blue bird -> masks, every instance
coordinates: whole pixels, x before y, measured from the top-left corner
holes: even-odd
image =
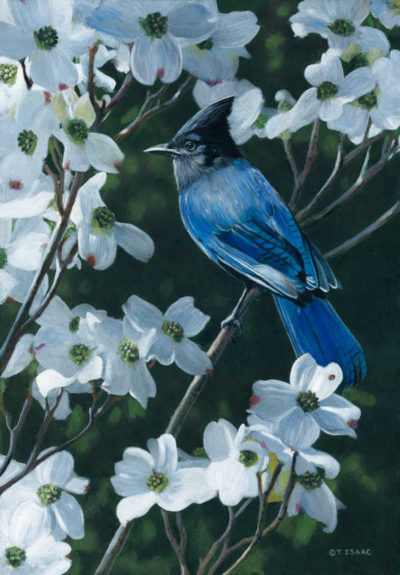
[[[242,157],[231,135],[230,117],[234,98],[226,98],[200,111],[183,126],[169,143],[150,148],[145,151],[173,156],[181,216],[186,229],[195,242],[208,257],[223,268],[244,280],[247,290],[254,285],[270,290],[296,354],[310,353],[320,366],[335,361],[341,366],[344,375],[342,390],[362,380],[366,372],[366,364],[361,346],[339,317],[325,295],[332,288],[338,288],[338,283],[333,272],[321,254],[300,229],[288,207],[258,169]],[[240,303],[224,324],[237,321],[236,313]]]

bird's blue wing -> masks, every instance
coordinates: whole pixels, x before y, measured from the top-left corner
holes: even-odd
[[[211,259],[266,287],[279,294],[296,299],[306,291],[319,288],[327,291],[334,282],[334,276],[320,254],[308,241],[297,225],[291,213],[279,196],[259,171],[244,159],[240,158],[217,170],[210,176],[198,180],[196,184],[182,193],[180,200],[182,218],[190,234]]]

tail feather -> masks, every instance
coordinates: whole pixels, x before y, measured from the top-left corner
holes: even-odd
[[[345,389],[357,383],[366,376],[366,364],[363,350],[358,342],[337,314],[333,307],[327,300],[314,297],[309,304],[299,304],[294,301],[283,297],[274,295],[275,302],[297,356],[309,352],[320,365],[325,365],[331,362],[337,362],[341,367],[344,375],[342,387]]]

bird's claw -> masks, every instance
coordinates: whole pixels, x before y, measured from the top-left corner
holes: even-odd
[[[235,337],[232,339],[236,341],[242,336],[243,332],[242,325],[240,321],[240,320],[233,316],[230,316],[221,322],[221,329],[225,328],[226,327],[232,327],[236,328],[236,329]]]

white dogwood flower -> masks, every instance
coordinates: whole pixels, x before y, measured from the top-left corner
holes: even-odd
[[[345,77],[340,59],[330,50],[322,56],[320,63],[307,66],[305,73],[305,78],[313,87],[305,91],[292,109],[292,126],[294,131],[318,118],[324,121],[336,120],[343,114],[343,105],[368,93],[375,85],[368,68],[364,67],[355,70]]]
[[[338,364],[331,363],[325,367],[318,366],[316,362],[308,353],[297,359],[293,365],[290,375],[290,384],[275,380],[263,381],[257,381],[253,386],[253,395],[251,401],[250,413],[257,415],[264,421],[279,424],[276,433],[286,444],[300,449],[310,447],[318,438],[321,430],[330,435],[346,435],[355,438],[356,434],[354,430],[361,415],[360,409],[344,398],[334,393],[340,384],[343,376],[341,368]]]
[[[104,134],[90,131],[96,117],[94,110],[87,92],[77,99],[73,98],[60,104],[60,97],[55,102],[55,106],[60,108],[59,114],[63,124],[63,130],[59,130],[54,134],[64,144],[64,151],[63,164],[65,168],[77,171],[87,171],[92,165],[96,170],[111,173],[118,173],[124,155],[112,138]]]
[[[55,92],[74,85],[78,79],[78,72],[72,60],[74,56],[78,57],[87,50],[93,37],[93,32],[87,27],[72,22],[73,8],[73,3],[68,0],[59,0],[55,3],[51,0],[25,0],[9,3],[10,9],[14,23],[0,21],[0,51],[2,55],[19,60],[27,58],[28,72],[34,83],[51,92]]]
[[[150,439],[147,443],[148,451],[139,448],[129,447],[124,451],[123,460],[114,465],[116,474],[111,481],[116,492],[124,497],[117,506],[117,515],[120,522],[124,523],[138,517],[145,515],[154,504],[167,511],[179,511],[194,503],[202,503],[214,497],[215,493],[209,487],[205,479],[205,471],[203,467],[190,467],[180,468],[178,461],[178,455],[175,438],[169,434],[165,434],[156,439]]]
[[[270,139],[277,137],[284,139],[290,138],[292,132],[296,131],[296,126],[293,125],[293,115],[294,117],[293,109],[296,103],[296,101],[291,94],[291,93],[284,89],[278,91],[275,95],[275,99],[278,103],[277,113],[268,118],[265,127],[265,135]]]
[[[23,371],[30,363],[34,357],[33,346],[34,336],[31,334],[24,334],[18,341],[10,358],[5,368],[1,374],[1,378],[9,378]]]
[[[227,14],[218,12],[216,1],[207,4],[216,19],[216,26],[209,38],[197,44],[190,44],[183,49],[183,68],[196,77],[203,81],[213,83],[234,78],[239,64],[239,57],[250,57],[244,46],[250,42],[258,32],[259,28],[256,15],[252,12],[248,11],[231,12]]]
[[[209,484],[217,493],[222,504],[230,506],[236,505],[245,497],[256,497],[259,491],[257,474],[266,470],[269,459],[267,450],[261,446],[260,442],[252,438],[250,430],[243,424],[238,430],[228,421],[221,419],[217,422],[212,422],[207,425],[203,435],[204,448],[211,462],[206,469],[206,478]],[[264,472],[262,478],[264,487],[268,476]]]
[[[15,155],[5,159],[0,166],[0,218],[28,218],[40,215],[44,213],[54,195],[54,183],[51,177],[41,173],[38,178],[34,179],[32,184],[29,172],[31,165],[31,160],[21,155],[17,157]]]
[[[0,116],[7,114],[13,106],[18,105],[19,101],[26,95],[27,87],[23,75],[22,67],[18,60],[11,59],[0,56]]]
[[[42,514],[38,508],[34,509],[29,503],[20,506],[17,513],[2,506],[0,513],[0,572],[5,575],[56,575],[61,575],[69,570],[71,566],[71,560],[69,556],[71,549],[70,545],[64,542],[55,540],[43,519]]]
[[[152,256],[154,252],[154,243],[148,234],[132,224],[116,222],[114,213],[106,207],[100,196],[99,191],[106,181],[106,176],[105,172],[100,172],[87,181],[80,189],[71,217],[78,228],[78,247],[80,257],[97,270],[104,270],[114,263],[118,244],[122,247],[126,252],[140,261],[147,262]]]
[[[374,16],[379,19],[386,28],[391,29],[397,26],[400,26],[400,0],[371,0],[371,11]]]
[[[131,68],[133,76],[140,82],[147,85],[151,85],[159,78],[166,83],[174,82],[180,75],[182,68],[182,45],[197,43],[202,41],[209,37],[215,25],[215,17],[203,6],[194,2],[187,3],[182,0],[152,0],[152,2],[132,2],[128,0],[119,0],[117,4],[112,0],[104,0],[99,7],[87,19],[90,26],[126,42],[133,43],[131,54]]]
[[[293,31],[296,36],[304,37],[311,33],[317,33],[328,40],[329,47],[333,48],[337,48],[343,51],[352,43],[357,41],[360,25],[368,15],[370,6],[369,0],[303,0],[298,6],[298,12],[290,18]]]
[[[67,535],[75,539],[81,539],[84,535],[84,518],[82,510],[78,502],[72,494],[83,494],[87,492],[89,484],[89,479],[78,476],[74,471],[74,458],[69,452],[61,451],[51,456],[40,464],[24,478],[23,484],[17,483],[4,492],[3,496],[7,505],[13,504],[16,515],[19,509],[22,504],[25,512],[29,509],[33,516],[41,513],[41,522],[48,527],[56,539],[64,539]],[[41,453],[44,454],[52,448]]]
[[[212,369],[212,364],[209,358],[190,338],[198,334],[205,326],[210,318],[195,307],[193,297],[182,297],[168,308],[165,314],[153,305],[136,296],[131,296],[124,306],[124,328],[131,327],[142,332],[146,332],[155,329],[155,334],[148,353],[148,359],[155,358],[163,365],[170,365],[175,361],[179,368],[192,375],[200,375]]]

